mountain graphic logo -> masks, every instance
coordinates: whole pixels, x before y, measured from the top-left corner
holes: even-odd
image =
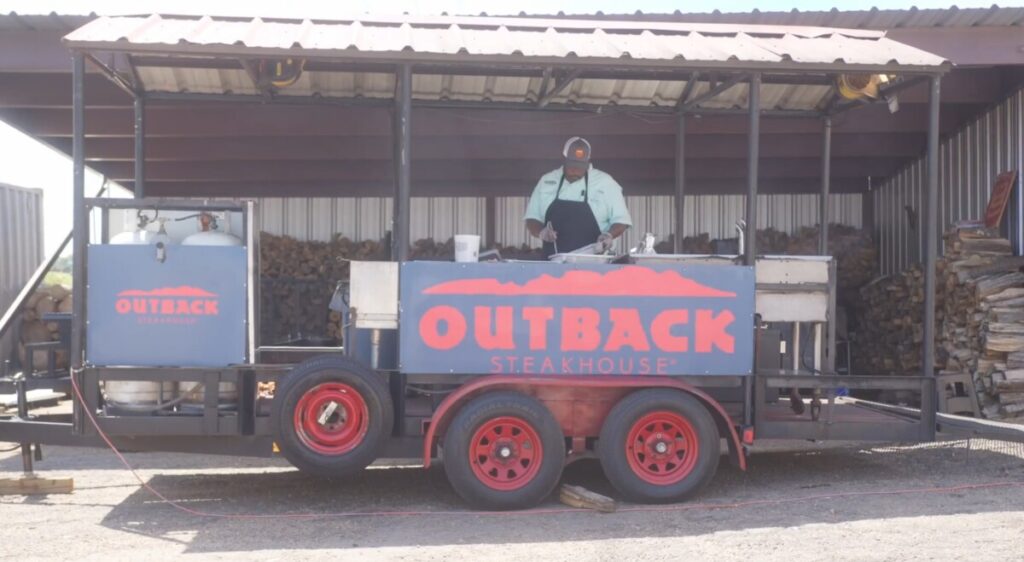
[[[146,290],[132,289],[120,291],[117,295],[119,297],[161,297],[166,298],[170,297],[189,298],[214,298],[218,295],[200,288],[188,286],[179,286],[177,287],[169,287]]]
[[[606,272],[579,270],[569,271],[558,277],[545,274],[521,284],[513,282],[503,282],[495,278],[462,279],[443,282],[424,289],[423,294],[434,295],[528,296],[581,296],[604,297],[653,297],[726,298],[735,297],[736,293],[717,289],[688,278],[675,271],[657,271],[641,266],[627,266]]]

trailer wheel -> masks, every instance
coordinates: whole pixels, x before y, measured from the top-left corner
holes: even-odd
[[[388,390],[379,375],[356,361],[342,356],[324,356],[311,359],[295,367],[280,383],[273,404],[273,416],[278,444],[283,455],[298,469],[323,477],[337,477],[361,470],[376,459],[381,447],[390,434],[393,426],[393,407]]]
[[[501,510],[520,509],[536,505],[550,494],[559,481],[565,458],[565,444],[560,426],[548,409],[536,399],[516,392],[499,391],[482,395],[460,409],[445,433],[442,446],[442,456],[447,477],[455,491],[470,504],[480,508]]]
[[[602,427],[597,446],[599,459],[606,476],[616,489],[630,500],[643,503],[654,503],[683,500],[699,492],[713,477],[719,461],[719,435],[714,421],[707,409],[694,397],[676,390],[648,389],[630,394],[613,407]]]

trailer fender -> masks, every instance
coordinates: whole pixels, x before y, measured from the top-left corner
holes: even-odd
[[[648,388],[672,388],[688,393],[702,402],[714,418],[720,434],[728,442],[730,459],[734,465],[745,471],[746,467],[745,451],[734,422],[720,403],[698,388],[684,382],[667,377],[649,377],[641,376],[619,377],[579,376],[570,377],[548,376],[515,376],[494,375],[483,376],[463,385],[446,397],[432,415],[424,439],[424,468],[430,468],[433,448],[454,415],[462,405],[472,398],[484,392],[505,388],[556,387],[620,389],[625,390]]]

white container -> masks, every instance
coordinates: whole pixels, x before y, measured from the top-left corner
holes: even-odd
[[[481,237],[478,235],[456,234],[454,237],[454,253],[456,262],[477,262],[479,258],[480,241]]]

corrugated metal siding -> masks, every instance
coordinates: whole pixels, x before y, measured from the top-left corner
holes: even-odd
[[[939,152],[939,188],[938,211],[941,231],[957,221],[982,219],[995,176],[1004,171],[1024,168],[1024,90],[1021,90],[995,108],[968,124],[941,144]],[[888,179],[873,193],[875,214],[875,232],[880,248],[882,275],[896,273],[921,260],[924,246],[924,225],[920,222],[924,211],[925,158],[921,157]],[[1009,233],[1019,254],[1024,244],[1020,217],[1024,216],[1018,181],[1018,189],[1013,200],[1016,207],[1009,210],[1011,229]],[[907,205],[918,214],[918,228],[914,228],[908,221]]]
[[[4,313],[22,289],[25,283],[43,260],[43,243],[42,202],[43,192],[39,189],[27,189],[4,184],[0,184],[0,316]],[[13,330],[0,343],[0,361],[6,359],[9,355]]]
[[[260,199],[260,224],[265,232],[291,236],[301,240],[329,240],[335,233],[354,240],[379,239],[390,229],[392,204],[390,198],[282,199]],[[443,241],[458,233],[486,233],[486,198],[439,197],[411,199],[411,241],[426,238]],[[686,197],[684,227],[686,237],[707,232],[711,238],[730,238],[735,235],[733,225],[744,215],[744,195],[699,195]],[[790,233],[818,223],[818,196],[813,194],[787,195],[759,195],[758,228],[770,227]],[[626,233],[625,242],[631,248],[646,231],[655,233],[661,238],[667,238],[674,230],[675,214],[672,196],[626,196],[635,227]],[[529,198],[525,197],[498,197],[495,202],[496,236],[499,244],[514,246],[527,244],[535,247],[539,245],[525,230],[522,219]],[[862,227],[862,196],[858,194],[831,194],[830,221],[857,227]]]

